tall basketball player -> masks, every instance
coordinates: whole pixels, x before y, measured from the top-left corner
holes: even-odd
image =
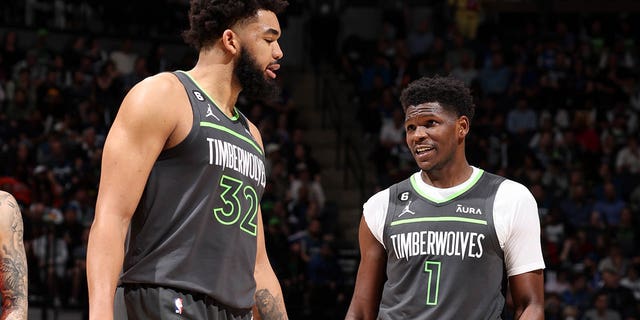
[[[118,291],[115,307],[115,319],[252,319],[253,313],[263,319],[287,319],[280,286],[267,258],[259,203],[265,187],[264,149],[259,131],[235,106],[240,91],[249,98],[265,98],[277,92],[275,80],[282,52],[278,42],[281,32],[277,15],[288,5],[284,0],[192,0],[189,13],[190,27],[184,34],[185,40],[199,51],[198,61],[191,70],[157,74],[138,83],[125,97],[105,143],[95,221],[92,226],[88,248],[87,266],[91,319],[114,319],[114,294]]]

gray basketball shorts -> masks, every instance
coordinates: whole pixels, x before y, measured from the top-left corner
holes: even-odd
[[[172,288],[143,285],[126,285],[117,287],[114,306],[114,318],[118,320],[146,320],[150,319],[167,320],[183,319],[204,320],[253,320],[251,309],[235,309],[223,306],[204,294],[195,293]]]

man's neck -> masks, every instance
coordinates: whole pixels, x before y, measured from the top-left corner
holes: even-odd
[[[438,169],[434,169],[427,172],[423,170],[421,173],[421,177],[424,182],[432,186],[439,188],[450,188],[462,184],[470,178],[473,172],[473,168],[465,161],[457,165]]]
[[[231,59],[218,50],[212,49],[205,52],[201,52],[197,64],[187,72],[228,117],[233,117],[235,105],[240,91],[240,87],[235,79],[233,72],[234,65]]]

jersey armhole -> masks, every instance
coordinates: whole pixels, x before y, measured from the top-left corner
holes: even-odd
[[[189,107],[191,111],[192,119],[192,125],[188,133],[183,140],[178,143],[174,146],[170,148],[164,150],[158,155],[158,160],[166,159],[174,156],[187,146],[191,144],[195,139],[200,120],[201,118],[199,113],[194,107],[194,103],[191,96],[190,96],[187,88],[184,84],[185,80],[181,77],[186,77],[185,73],[181,71],[176,71],[171,73],[178,78],[184,89],[188,100]]]

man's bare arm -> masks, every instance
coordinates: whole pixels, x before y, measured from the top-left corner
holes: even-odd
[[[262,217],[262,213],[259,206],[257,217],[258,217],[257,226],[258,230],[257,237],[257,251],[254,275],[256,282],[256,291],[254,296],[256,303],[253,309],[254,319],[259,320],[284,320],[288,319],[285,304],[280,284],[271,266],[266,250]],[[260,132],[254,124],[249,121],[249,130],[263,151],[264,149]]]
[[[515,311],[514,319],[527,320],[534,320],[544,319],[544,279],[543,272],[541,269],[510,277],[509,282],[510,289],[513,300]]]
[[[0,263],[0,291],[2,295],[2,313],[0,319],[27,319],[27,310],[28,306],[27,293],[28,283],[26,258],[23,240],[23,225],[21,213],[18,205],[13,196],[6,192],[0,191]]]
[[[354,291],[350,305],[346,315],[345,320],[370,320],[377,319],[385,279],[386,253],[385,249],[378,241],[371,232],[363,215],[360,222],[359,231],[359,244],[361,257],[358,269]]]
[[[264,240],[264,231],[262,227],[262,222],[261,213],[259,209],[258,216],[258,250],[254,276],[256,280],[256,289],[255,298],[256,304],[254,310],[254,318],[258,320],[287,320],[288,318],[280,285],[278,280],[272,268],[267,255]]]

